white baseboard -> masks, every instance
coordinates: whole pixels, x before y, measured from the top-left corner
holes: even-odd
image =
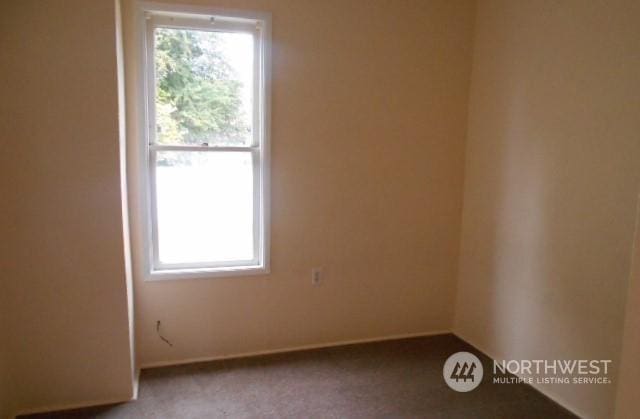
[[[183,359],[151,362],[141,364],[140,369],[153,368],[180,365],[229,359],[243,358],[283,353],[325,348],[349,345],[403,339],[408,338],[432,336],[446,334],[451,334],[452,332],[448,330],[440,330],[436,331],[400,334],[360,339],[337,341],[288,347],[276,349],[258,351],[242,352],[231,354],[197,357]]]
[[[576,408],[565,401],[550,393],[545,389],[536,384],[532,384],[524,383],[530,386],[535,390],[553,401],[567,410],[571,413],[580,418],[586,417],[585,415],[579,412]],[[480,346],[474,343],[470,340],[466,338],[459,332],[454,331],[450,333],[452,333],[459,338],[477,349],[493,360],[497,359],[495,358],[491,352]],[[520,378],[524,378],[523,374],[513,374]]]
[[[104,399],[88,401],[84,401],[76,403],[59,404],[34,408],[20,409],[12,416],[15,417],[21,415],[27,415],[61,411],[77,409],[105,405],[129,402],[133,398],[114,398],[110,399]]]

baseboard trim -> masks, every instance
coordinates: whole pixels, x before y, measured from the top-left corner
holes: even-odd
[[[18,409],[16,413],[13,416],[14,418],[21,415],[27,415],[62,411],[78,409],[97,406],[122,403],[126,403],[134,399],[130,398],[114,398],[112,399],[105,399],[65,404],[53,405],[35,408],[25,409]]]
[[[432,336],[447,334],[451,334],[451,330],[439,330],[435,331],[400,334],[358,339],[337,341],[295,346],[269,350],[243,352],[232,354],[188,358],[179,360],[172,360],[142,363],[140,369],[156,368],[204,362],[260,356],[325,348],[377,342]]]
[[[568,411],[576,416],[580,418],[587,417],[579,412],[575,407],[570,405],[564,400],[559,399],[558,397],[550,393],[537,385],[525,383],[544,396],[561,406]],[[488,357],[493,360],[497,359],[490,353],[492,352],[486,350],[486,348],[480,346],[474,343],[469,339],[465,338],[461,333],[454,331],[450,332],[460,339],[464,341],[486,355]],[[522,374],[513,374],[520,378],[524,378]]]
[[[139,383],[140,369],[137,369],[134,374],[133,389],[133,393],[131,397],[119,398],[113,398],[79,402],[77,403],[73,403],[53,405],[35,408],[19,409],[10,417],[15,418],[21,415],[27,415],[45,413],[78,409],[113,404],[125,403],[136,400],[138,396]]]

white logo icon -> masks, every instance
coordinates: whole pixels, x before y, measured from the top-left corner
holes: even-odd
[[[467,392],[473,390],[481,383],[483,375],[483,367],[478,357],[468,352],[457,352],[449,357],[444,364],[443,372],[443,376],[448,386],[454,390],[460,392]]]

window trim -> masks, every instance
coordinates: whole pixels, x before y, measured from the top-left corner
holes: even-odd
[[[139,156],[136,162],[139,176],[141,209],[140,213],[142,240],[142,264],[144,280],[158,280],[262,275],[270,273],[270,190],[269,186],[270,164],[269,134],[270,130],[270,41],[271,17],[269,13],[145,2],[138,2],[138,8],[140,87],[139,94],[140,135],[137,152]],[[154,50],[150,46],[153,42],[153,30],[155,26],[168,27],[174,26],[211,30],[211,18],[215,18],[215,29],[229,32],[236,31],[253,33],[255,37],[254,105],[253,120],[254,131],[252,143],[246,146],[169,146],[152,144],[155,131],[154,99],[155,95]],[[254,225],[254,260],[193,264],[161,264],[157,257],[158,253],[157,228],[157,212],[155,196],[155,165],[151,160],[158,149],[221,152],[250,152],[253,160],[254,180],[254,220],[259,220]]]

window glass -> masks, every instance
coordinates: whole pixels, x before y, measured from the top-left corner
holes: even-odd
[[[231,261],[248,261],[254,259],[253,218],[253,178],[252,157],[250,152],[230,152],[158,151],[155,173],[156,187],[158,242],[158,259],[161,264],[192,264]]]
[[[254,40],[252,34],[239,32],[224,32],[157,27],[154,31],[155,90],[156,144],[213,145],[242,146],[252,144],[253,84],[254,77],[253,70]]]

